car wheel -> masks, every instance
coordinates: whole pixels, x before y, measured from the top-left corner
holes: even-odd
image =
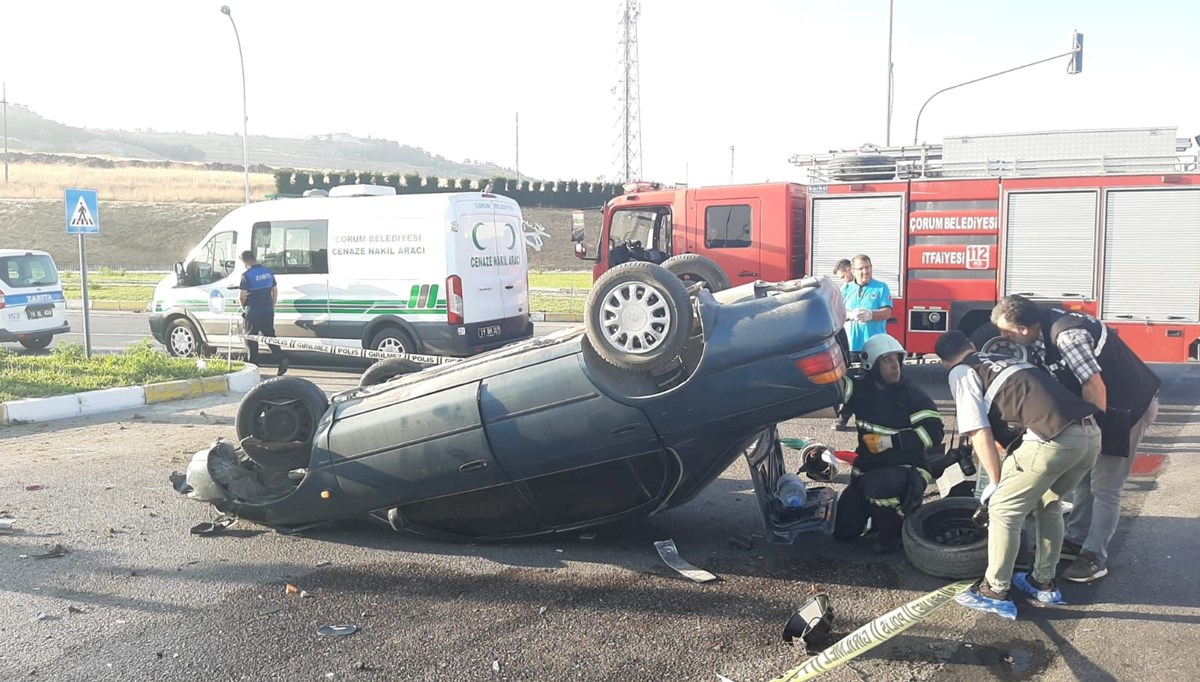
[[[370,349],[378,351],[394,353],[412,353],[417,352],[416,344],[408,333],[398,327],[388,326],[374,334],[370,343]]]
[[[681,254],[665,260],[662,265],[682,280],[689,286],[696,283],[703,283],[710,292],[717,292],[729,288],[731,284],[727,275],[713,260],[698,254]]]
[[[46,349],[50,344],[52,340],[52,335],[45,335],[43,336],[35,336],[23,338],[18,340],[21,345],[28,350],[39,351]]]
[[[387,358],[375,362],[362,374],[358,386],[363,387],[372,386],[386,382],[397,376],[422,371],[423,365],[401,358]]]
[[[921,506],[907,517],[903,526],[903,548],[911,564],[922,572],[935,577],[951,579],[962,579],[982,576],[987,566],[987,531],[974,523],[972,516],[979,507],[979,499],[973,497],[949,497],[932,501]]]
[[[270,379],[253,387],[240,401],[235,419],[235,432],[248,457],[265,468],[280,470],[291,470],[307,466],[317,425],[330,404],[325,393],[313,383],[303,378],[283,376]]]
[[[599,356],[607,362],[622,369],[644,372],[657,370],[673,362],[687,340],[687,333],[692,324],[692,310],[686,287],[680,279],[662,266],[647,262],[629,262],[613,268],[598,279],[590,292],[585,305],[585,324],[588,340]]]
[[[199,336],[195,326],[187,318],[179,317],[170,322],[166,331],[166,347],[169,354],[176,357],[185,357],[199,354],[200,350]]]

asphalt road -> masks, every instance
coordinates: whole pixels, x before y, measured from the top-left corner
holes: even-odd
[[[791,546],[733,547],[728,538],[761,530],[746,465],[738,461],[694,501],[655,517],[600,530],[592,540],[574,535],[510,543],[440,543],[364,524],[344,524],[289,537],[245,521],[215,538],[193,535],[187,529],[213,517],[211,509],[173,492],[166,478],[216,437],[232,437],[236,398],[219,396],[97,417],[0,429],[0,510],[16,518],[16,533],[0,535],[0,679],[109,680],[203,679],[208,680],[561,680],[716,680],[718,673],[738,682],[771,678],[807,658],[802,649],[780,643],[779,632],[790,612],[813,591],[830,592],[842,634],[946,582],[916,572],[902,556],[875,557],[866,546],[808,537]],[[1188,586],[1200,556],[1200,500],[1193,494],[1200,443],[1200,367],[1157,367],[1167,380],[1163,410],[1143,449],[1168,456],[1163,470],[1131,481],[1111,566],[1113,575],[1094,586],[1065,586],[1071,608],[1039,610],[1020,604],[1021,619],[1014,624],[951,606],[822,680],[1174,680],[1194,677],[1189,652],[1200,651],[1200,602]],[[673,537],[683,557],[723,579],[706,585],[690,583],[662,564],[651,543]],[[781,425],[785,436],[815,436],[836,447],[849,447],[853,435],[829,432],[829,419],[799,419]],[[907,367],[950,415],[944,371],[935,366]],[[356,372],[296,369],[332,393],[356,384]],[[327,624],[355,624],[359,632],[347,637],[321,637],[316,629]],[[58,543],[67,554],[39,559]],[[286,596],[288,582],[311,596]]]

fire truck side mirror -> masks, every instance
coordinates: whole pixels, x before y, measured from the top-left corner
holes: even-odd
[[[574,250],[576,258],[581,259],[587,259],[587,249],[585,245],[579,241],[574,242]]]
[[[1072,42],[1072,52],[1071,60],[1068,67],[1068,74],[1077,74],[1082,71],[1083,59],[1083,45],[1084,35],[1076,31],[1073,33]]]

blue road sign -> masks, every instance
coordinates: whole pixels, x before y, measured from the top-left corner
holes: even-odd
[[[65,189],[65,205],[66,231],[68,235],[87,234],[99,234],[100,230],[97,190],[75,189]]]

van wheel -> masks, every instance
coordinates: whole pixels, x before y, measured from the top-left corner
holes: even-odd
[[[686,286],[701,282],[713,293],[729,288],[731,284],[729,279],[725,272],[712,260],[699,254],[681,254],[667,259],[661,265],[683,280]]]
[[[642,372],[651,372],[674,362],[685,343],[692,324],[692,309],[685,284],[665,267],[647,262],[628,262],[611,269],[596,281],[585,303],[585,327],[589,342],[602,359],[618,368]]]
[[[375,362],[360,376],[359,387],[365,387],[380,384],[402,375],[422,371],[423,365],[401,358],[387,358]]]
[[[235,419],[235,430],[239,441],[248,457],[265,468],[287,471],[308,466],[313,441],[318,423],[330,405],[325,393],[313,383],[303,378],[283,376],[263,381],[252,388],[240,401]]]
[[[413,353],[417,352],[416,344],[408,333],[398,327],[389,326],[381,330],[374,335],[370,343],[370,350],[395,353]]]
[[[973,497],[947,497],[924,504],[909,515],[904,522],[902,533],[904,550],[910,562],[918,570],[934,577],[953,579],[973,578],[983,575],[987,565],[987,531],[974,523],[972,516],[979,507],[979,499]]]
[[[199,336],[195,326],[187,318],[179,317],[170,322],[166,331],[166,347],[169,354],[176,357],[185,357],[199,354],[200,350]]]
[[[39,351],[46,349],[50,344],[52,340],[52,336],[46,335],[44,336],[36,336],[23,338],[18,340],[20,344],[28,350]]]

